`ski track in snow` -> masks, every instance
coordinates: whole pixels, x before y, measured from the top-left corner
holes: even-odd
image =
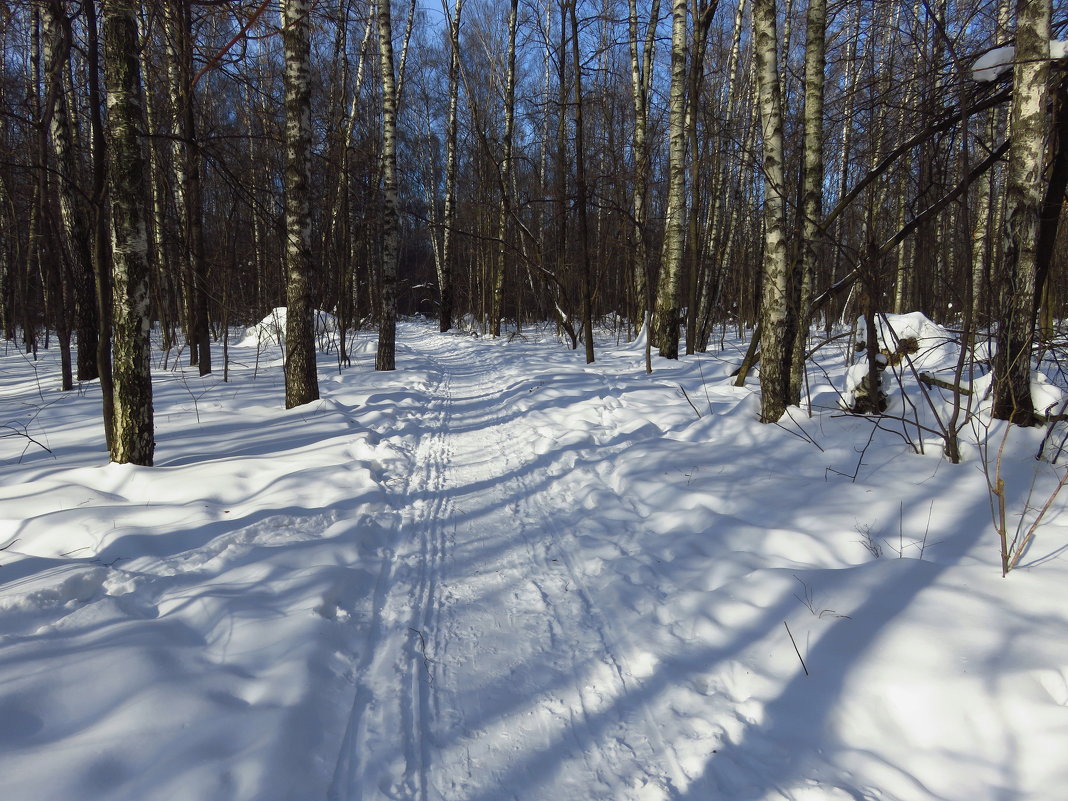
[[[519,796],[514,788],[525,788],[523,798],[618,799],[621,776],[635,791],[635,798],[670,798],[680,770],[644,704],[627,719],[612,707],[636,679],[616,644],[616,636],[586,590],[582,568],[572,558],[574,520],[552,506],[554,484],[568,472],[568,459],[537,447],[537,434],[509,402],[531,391],[494,385],[500,359],[464,339],[423,336],[417,346],[438,371],[427,408],[412,419],[420,431],[407,484],[394,496],[396,546],[381,555],[370,633],[330,793],[332,801],[387,799],[492,801]],[[599,406],[597,430],[613,432],[606,403]],[[601,458],[611,457],[612,447],[590,440]],[[473,679],[491,678],[490,686],[470,686]]]

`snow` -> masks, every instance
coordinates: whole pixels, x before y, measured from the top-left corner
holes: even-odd
[[[276,307],[255,325],[247,328],[238,346],[249,347],[273,343],[281,345],[285,343],[288,309],[284,307]],[[331,335],[337,336],[338,328],[338,322],[335,316],[322,310],[312,310],[316,336],[320,338]]]
[[[972,80],[978,82],[992,82],[1006,72],[1012,69],[1013,62],[1015,55],[1015,47],[1010,45],[995,48],[976,59],[972,68]]]
[[[1015,47],[1011,45],[995,48],[981,56],[973,63],[971,76],[973,81],[980,82],[991,82],[1012,69],[1015,56]],[[1050,59],[1059,60],[1068,56],[1068,40],[1050,40]]]
[[[1007,438],[1002,461],[1011,527],[1054,488],[1065,468],[1034,460],[1043,432],[979,423],[964,427],[966,462],[957,466],[857,417],[818,408],[843,355],[826,347],[810,376],[816,415],[792,407],[777,425],[759,425],[755,390],[732,385],[745,342],[643,371],[642,347],[605,337],[591,366],[546,330],[498,340],[435,332],[432,322],[401,323],[396,372],[373,372],[374,341],[359,333],[348,370],[321,354],[321,401],[284,411],[280,347],[256,336],[231,347],[231,382],[178,369],[156,372],[157,467],[109,465],[103,448],[97,385],[61,394],[53,362],[34,364],[13,349],[0,356],[0,402],[7,427],[0,462],[0,753],[5,799],[268,801],[416,799],[842,801],[1052,801],[1068,783],[1068,570],[1063,500],[1050,509],[1020,567],[1003,580],[978,437]],[[953,357],[945,330],[905,315],[890,324]]]

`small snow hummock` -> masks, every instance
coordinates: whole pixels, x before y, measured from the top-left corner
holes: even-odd
[[[275,307],[261,320],[256,324],[246,329],[244,336],[239,346],[255,347],[266,343],[284,345],[287,326],[287,307]],[[338,329],[338,322],[335,316],[322,310],[313,310],[316,337],[336,333]]]

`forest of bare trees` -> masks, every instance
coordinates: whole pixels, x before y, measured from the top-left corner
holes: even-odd
[[[285,403],[295,405],[317,398],[311,310],[329,310],[344,329],[378,329],[378,369],[394,369],[396,316],[416,313],[497,336],[535,321],[554,321],[566,342],[595,360],[593,330],[609,324],[631,337],[644,327],[661,357],[706,350],[721,330],[757,329],[747,364],[759,359],[763,420],[774,421],[799,398],[809,330],[886,312],[920,311],[971,338],[994,339],[995,414],[1025,425],[1034,417],[1026,389],[1034,351],[1052,343],[1068,302],[1066,233],[1057,229],[1068,179],[1068,87],[1063,49],[1049,44],[1068,35],[1067,9],[1048,0],[910,0],[906,2],[754,0],[460,0],[198,0],[10,0],[0,5],[0,326],[27,351],[58,346],[64,354],[64,386],[100,377],[112,459],[151,464],[151,395],[147,351],[150,328],[201,372],[212,372],[211,345],[229,325],[255,323],[274,307],[289,306]],[[976,59],[1011,43],[1001,67],[973,76]]]

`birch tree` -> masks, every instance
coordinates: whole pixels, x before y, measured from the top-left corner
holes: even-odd
[[[808,310],[819,245],[822,235],[819,222],[822,215],[824,174],[823,133],[826,46],[825,32],[827,11],[826,0],[810,0],[807,14],[804,89],[805,98],[804,115],[804,134],[800,254],[797,279],[799,283],[797,310],[798,318],[790,359],[789,403],[800,404],[805,358],[810,320]]]
[[[455,242],[457,158],[459,78],[460,66],[460,30],[463,0],[456,0],[450,23],[450,52],[448,72],[448,103],[446,140],[445,189],[443,216],[442,255],[439,276],[440,307],[439,312],[439,331],[444,332],[452,328],[453,316],[456,251]]]
[[[310,77],[310,24],[311,0],[284,0],[282,6],[283,44],[285,60],[284,80],[285,94],[285,157],[286,277],[287,309],[286,330],[285,399],[287,409],[319,399],[316,369],[316,358],[310,290],[312,274],[310,195],[311,96]]]
[[[1017,0],[1016,48],[1010,123],[1012,134],[1006,180],[1006,208],[1003,238],[1004,260],[1001,279],[1001,310],[994,361],[993,417],[1022,425],[1032,425],[1034,416],[1030,387],[1031,359],[1035,320],[1036,249],[1044,190],[1045,147],[1050,127],[1048,112],[1049,47],[1051,7],[1050,0]]]
[[[399,235],[399,195],[397,175],[396,141],[397,135],[397,85],[393,51],[390,0],[378,0],[377,12],[383,110],[382,173],[383,177],[381,303],[378,347],[376,357],[376,370],[395,370],[396,310],[396,291],[398,279]]]
[[[181,257],[186,315],[186,335],[190,352],[190,365],[198,366],[201,376],[212,372],[208,315],[207,269],[204,249],[203,214],[202,161],[196,121],[196,95],[194,86],[192,0],[168,0],[171,86],[172,100],[177,120],[177,135],[174,141],[175,190],[181,230]]]
[[[149,273],[145,199],[147,195],[140,138],[142,126],[141,79],[134,0],[103,0],[105,54],[104,67],[108,94],[109,168],[113,256],[113,374],[114,416],[110,455],[113,462],[152,465],[154,450],[154,436],[149,354]]]
[[[631,146],[633,151],[634,171],[631,205],[635,265],[633,282],[637,314],[641,326],[646,327],[646,317],[649,310],[649,262],[646,226],[648,187],[651,161],[647,132],[657,25],[659,21],[660,0],[652,0],[643,43],[639,34],[637,0],[628,0],[629,48],[631,75],[631,97],[634,110],[634,123]]]
[[[670,359],[678,359],[679,343],[681,277],[685,245],[686,78],[687,30],[687,0],[672,0],[672,44],[669,104],[669,129],[668,194],[663,245],[656,306],[656,336],[659,355]]]
[[[50,128],[52,151],[56,161],[61,215],[72,259],[72,276],[76,299],[77,365],[77,380],[92,380],[99,376],[97,361],[98,319],[94,285],[91,230],[88,210],[82,198],[82,191],[78,184],[78,165],[68,99],[62,72],[69,67],[72,35],[70,21],[66,14],[62,0],[47,0],[45,14],[47,92],[52,101]]]
[[[788,401],[788,377],[787,320],[788,286],[784,185],[782,104],[777,59],[776,0],[755,0],[753,8],[754,50],[758,96],[763,136],[762,166],[764,178],[764,250],[762,268],[763,287],[760,310],[760,349],[761,421],[765,423],[777,422],[785,411]]]

